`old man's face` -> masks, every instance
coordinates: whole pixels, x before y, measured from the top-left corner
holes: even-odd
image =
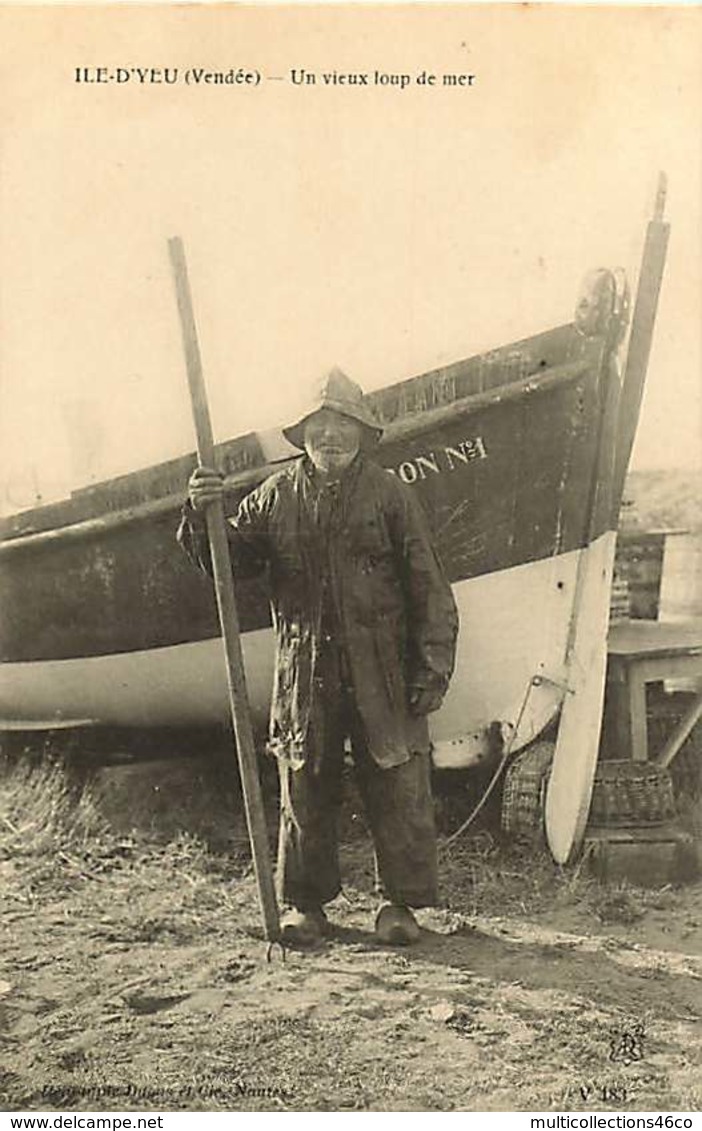
[[[316,469],[324,474],[335,474],[340,472],[352,462],[360,447],[362,425],[355,420],[331,409],[321,409],[307,419],[304,429],[304,445],[305,451]]]

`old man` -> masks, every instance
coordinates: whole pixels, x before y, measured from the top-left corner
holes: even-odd
[[[436,843],[430,782],[430,746],[427,716],[441,705],[453,668],[458,621],[455,603],[411,491],[371,458],[382,431],[365,401],[361,388],[338,369],[330,371],[301,419],[283,431],[303,456],[267,478],[243,500],[228,532],[235,575],[249,576],[266,571],[277,647],[268,747],[278,760],[281,788],[281,813],[277,880],[280,898],[289,908],[282,921],[284,939],[304,945],[318,941],[328,929],[324,908],[340,891],[337,832],[345,748],[349,741],[357,780],[374,842],[378,878],[385,900],[376,917],[375,929],[381,941],[401,945],[413,942],[420,932],[411,909],[433,905],[437,899]],[[193,473],[179,538],[190,558],[209,569],[203,512],[222,493],[222,476],[202,466]]]

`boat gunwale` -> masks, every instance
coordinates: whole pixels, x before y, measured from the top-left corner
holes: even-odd
[[[459,415],[470,415],[489,406],[548,391],[554,387],[573,383],[593,367],[591,359],[584,359],[553,366],[510,383],[459,398],[446,404],[413,412],[385,425],[381,445],[401,439],[410,434],[434,428]],[[114,528],[182,510],[184,499],[182,494],[170,494],[160,498],[147,500],[113,512],[41,531],[12,534],[0,540],[0,555],[30,549],[44,543],[55,543],[65,539],[98,536]],[[275,470],[300,457],[292,456],[286,460],[265,463],[236,473],[225,480],[225,495],[235,494],[240,487],[253,486]]]

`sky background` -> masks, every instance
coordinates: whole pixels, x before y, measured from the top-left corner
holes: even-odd
[[[335,363],[371,389],[571,319],[580,280],[592,266],[624,266],[635,288],[647,219],[651,216],[659,169],[668,172],[671,241],[633,467],[700,467],[702,447],[702,10],[693,8],[554,8],[427,5],[383,8],[3,8],[0,13],[2,123],[0,137],[0,440],[4,513],[64,495],[73,488],[193,450],[194,440],[167,249],[167,237],[179,233],[186,246],[216,438],[287,423],[295,416],[303,389]],[[259,87],[74,83],[75,67],[257,68],[263,77]],[[411,87],[323,86],[321,73],[409,73]],[[421,72],[476,74],[472,88],[420,87],[413,79]],[[320,76],[316,85],[294,86],[290,70],[303,68]]]

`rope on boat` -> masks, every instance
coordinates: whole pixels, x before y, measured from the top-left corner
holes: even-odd
[[[512,749],[533,688],[541,682],[543,677],[536,675],[529,680],[513,731],[506,745],[499,763],[482,795],[469,815],[459,827],[439,845],[441,851],[448,849],[468,828],[473,822],[481,811],[489,798],[512,753]]]

